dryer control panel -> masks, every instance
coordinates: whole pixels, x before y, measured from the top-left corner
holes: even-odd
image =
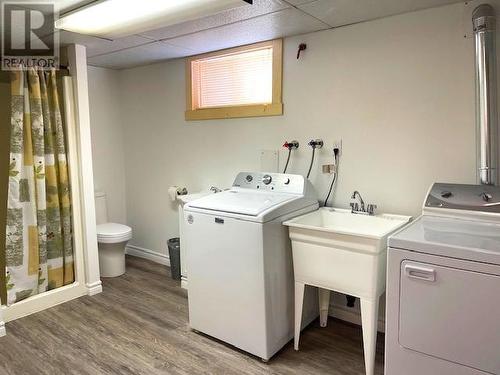
[[[500,187],[487,185],[472,185],[458,184],[436,183],[431,188],[425,202],[424,208],[443,209],[449,209],[469,211],[476,211],[488,213],[500,214]]]

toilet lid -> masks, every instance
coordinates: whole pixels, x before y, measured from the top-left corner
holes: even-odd
[[[125,236],[131,233],[132,229],[125,225],[114,223],[105,223],[97,225],[97,233],[98,237],[102,238],[109,237],[120,237]]]

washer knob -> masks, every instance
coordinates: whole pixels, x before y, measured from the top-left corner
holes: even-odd
[[[246,177],[246,181],[250,183],[250,181],[251,183],[253,179],[252,175],[247,175]]]
[[[266,185],[270,184],[272,180],[272,177],[269,175],[264,175],[262,179],[262,182]]]
[[[448,191],[443,191],[442,193],[441,191],[441,196],[442,198],[446,198],[446,199],[451,197],[453,196],[452,192]]]
[[[290,184],[290,178],[286,178],[284,182],[285,186],[286,185]]]

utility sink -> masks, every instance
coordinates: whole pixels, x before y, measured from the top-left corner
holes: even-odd
[[[293,262],[295,281],[295,349],[298,350],[304,290],[305,285],[319,287],[320,321],[321,326],[326,326],[327,321],[330,289],[360,298],[362,319],[366,374],[372,375],[374,370],[375,349],[378,318],[378,309],[379,297],[385,292],[387,241],[388,236],[409,222],[412,217],[388,214],[370,215],[354,214],[349,210],[333,208],[322,208],[314,212],[297,217],[284,223],[289,229],[289,234],[292,244]]]
[[[385,281],[387,237],[410,221],[411,217],[386,214],[372,215],[352,214],[350,210],[333,208],[320,208],[319,210],[297,217],[284,223],[289,229],[289,233],[292,245],[295,281],[307,281],[307,284],[323,287],[334,287],[335,290],[358,297],[365,297],[373,299],[385,292]]]
[[[350,210],[333,208],[323,208],[305,215],[297,217],[284,223],[286,225],[292,228],[299,228],[311,231],[316,231],[363,238],[382,239],[410,221],[410,217],[406,216],[386,214],[372,215],[352,214]]]

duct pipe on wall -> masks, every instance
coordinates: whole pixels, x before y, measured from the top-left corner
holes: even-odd
[[[479,184],[497,185],[498,139],[497,100],[496,65],[496,48],[495,44],[496,22],[494,10],[489,4],[484,4],[477,7],[473,12],[474,41],[475,49],[475,71],[476,93],[476,111],[478,176]]]

